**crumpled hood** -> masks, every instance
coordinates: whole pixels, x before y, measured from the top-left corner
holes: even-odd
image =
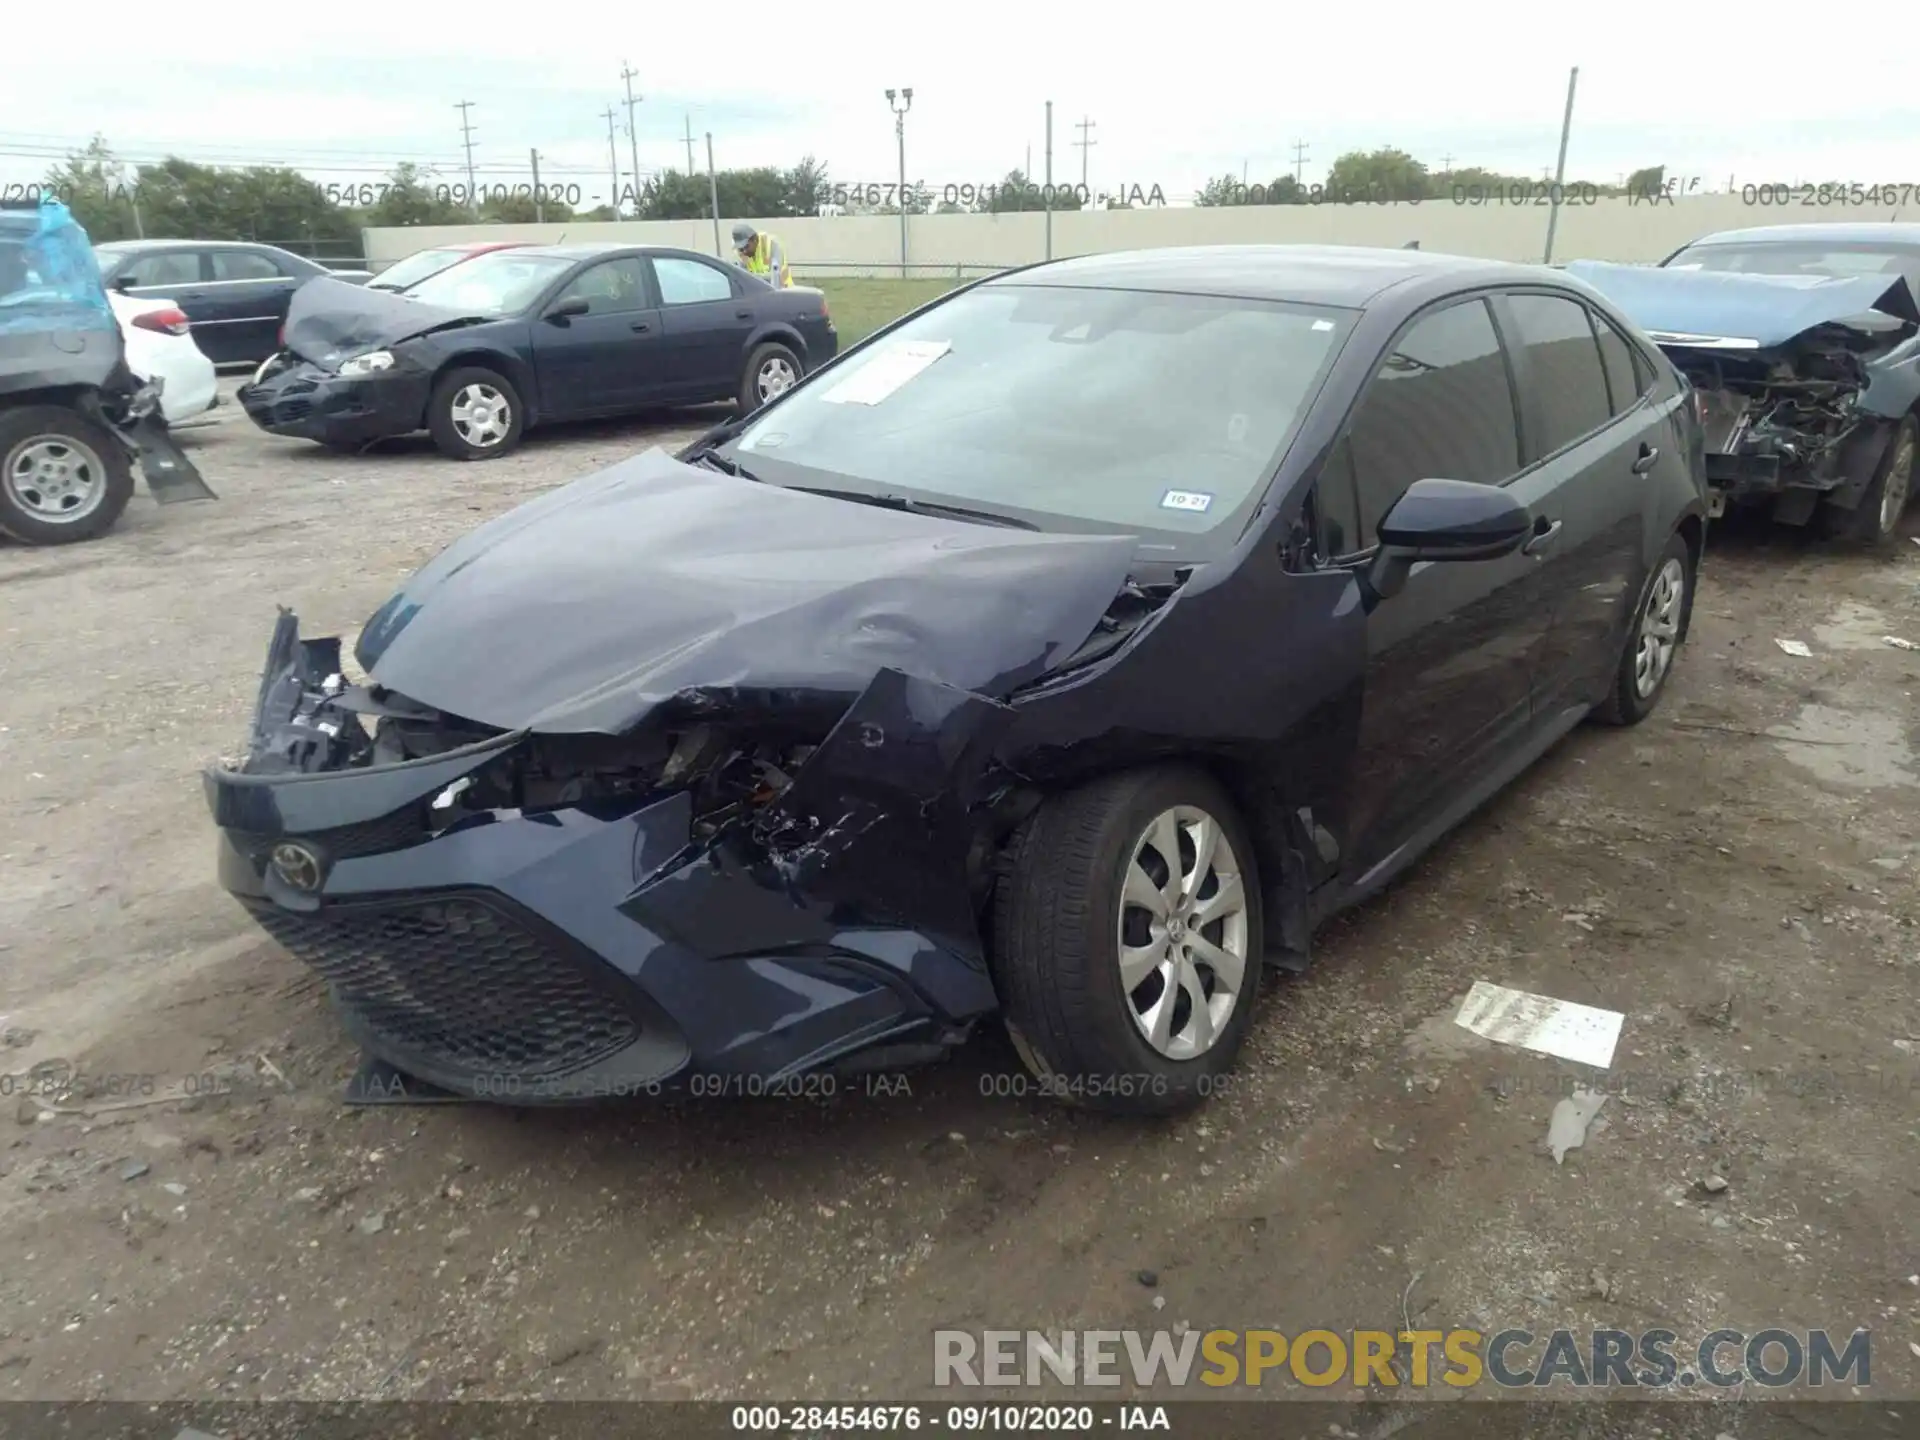
[[[911,514],[778,488],[682,463],[657,448],[547,494],[476,529],[429,562],[363,627],[355,657],[372,681],[423,704],[488,726],[556,732],[623,733],[676,693],[709,688],[796,689],[858,695],[884,667],[998,698],[1081,646],[1126,582],[1136,543],[1134,537],[1054,535]]]
[[[285,347],[296,355],[330,370],[352,355],[383,346],[390,346],[443,327],[492,318],[475,312],[432,306],[398,295],[327,277],[315,277],[299,287],[290,300],[285,330]]]
[[[1851,322],[1873,311],[1920,326],[1920,309],[1904,277],[1881,275],[1858,277],[1781,276],[1625,265],[1575,260],[1564,269],[1602,293],[1661,345],[1700,344],[1721,338],[1752,341],[1752,348],[1776,348],[1821,325]]]

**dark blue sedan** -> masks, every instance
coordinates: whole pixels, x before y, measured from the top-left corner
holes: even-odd
[[[823,293],[803,286],[777,290],[755,277],[692,251],[602,244],[515,248],[482,255],[396,294],[321,279],[300,289],[289,312],[283,351],[267,360],[238,396],[248,415],[264,430],[354,452],[375,441],[426,430],[445,454],[463,460],[489,459],[511,451],[529,426],[629,414],[649,407],[735,401],[747,412],[778,396],[837,353],[837,338]]]

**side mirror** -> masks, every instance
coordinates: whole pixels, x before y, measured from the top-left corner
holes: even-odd
[[[1527,508],[1500,486],[1444,479],[1426,479],[1414,483],[1379,522],[1379,548],[1363,579],[1373,604],[1400,593],[1415,563],[1481,560],[1503,557],[1522,547],[1532,533],[1533,517]]]
[[[591,309],[590,301],[585,297],[577,296],[562,301],[547,311],[544,317],[550,321],[562,321],[570,318],[589,314]]]
[[[133,276],[129,273],[124,273],[117,276],[110,282],[113,289],[118,292],[125,293],[133,288]]]

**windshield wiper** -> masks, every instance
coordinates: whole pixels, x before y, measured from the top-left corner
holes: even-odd
[[[698,453],[690,463],[702,464],[734,477],[762,483],[760,477],[747,469],[736,461],[718,454],[715,449],[706,449]]]
[[[904,495],[801,486],[783,487],[806,493],[918,514],[956,518],[1009,528],[1037,531],[1041,528],[1032,522],[1003,514],[935,502],[916,500]]]

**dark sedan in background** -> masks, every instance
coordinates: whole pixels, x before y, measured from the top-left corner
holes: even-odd
[[[371,275],[365,270],[336,270],[268,244],[222,241],[146,240],[102,243],[94,249],[106,286],[138,298],[170,300],[187,315],[195,343],[216,364],[256,363],[275,351],[294,291],[316,276],[363,284]]]
[[[303,640],[284,611],[270,649],[247,761],[207,774],[224,884],[293,953],[328,980],[349,1030],[378,1060],[448,1091],[518,1103],[631,1094],[715,1074],[758,1084],[937,1057],[997,1012],[1046,1093],[1117,1109],[1166,1113],[1213,1094],[1246,1037],[1265,965],[1303,966],[1315,922],[1377,889],[1589,714],[1632,725],[1656,707],[1686,634],[1706,512],[1699,422],[1685,381],[1610,304],[1551,270],[1405,251],[1273,246],[1099,254],[1013,272],[956,292],[885,329],[766,407],[670,457],[657,448],[546,494],[455,541],[361,628],[350,685],[338,638]]]
[[[425,429],[444,453],[463,461],[493,458],[511,451],[531,425],[621,415],[652,407],[735,401],[748,412],[783,393],[836,353],[838,341],[823,292],[805,287],[775,289],[752,275],[694,252],[655,247],[584,245],[507,248],[467,259],[396,294],[323,280],[300,292],[288,317],[285,352],[270,358],[238,396],[249,416],[264,430],[347,450]]]

